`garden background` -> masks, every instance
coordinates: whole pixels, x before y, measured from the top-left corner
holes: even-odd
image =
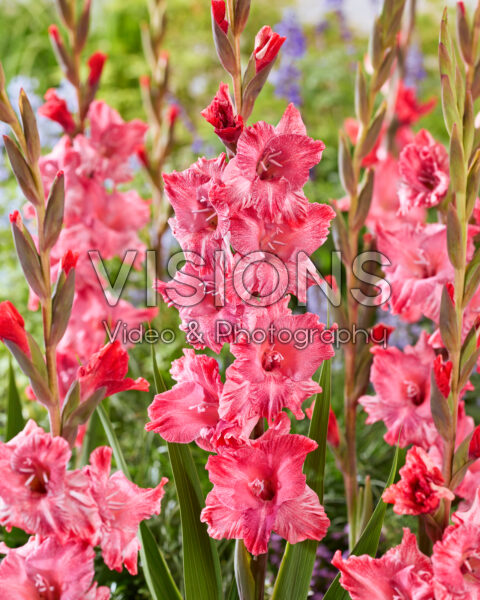
[[[356,62],[362,59],[377,3],[373,0],[348,1],[334,0],[300,0],[295,5],[284,1],[254,0],[244,41],[252,40],[262,24],[269,24],[287,39],[270,79],[255,105],[252,119],[276,123],[290,100],[300,108],[310,136],[325,141],[326,149],[305,190],[310,200],[324,202],[342,195],[337,168],[338,126],[353,113],[353,86]],[[225,74],[219,64],[212,40],[209,2],[205,0],[168,0],[168,27],[165,45],[170,54],[172,102],[181,108],[173,149],[164,170],[182,170],[202,155],[210,158],[222,151],[222,145],[199,113],[209,103]],[[88,50],[109,54],[98,97],[117,109],[125,119],[146,118],[142,107],[139,77],[147,72],[139,28],[147,18],[147,1],[93,0],[92,24]],[[72,95],[56,63],[47,33],[48,26],[57,20],[54,1],[0,0],[0,54],[13,100],[22,86],[37,109],[46,90],[55,86],[68,101]],[[163,439],[143,431],[153,393],[131,392],[116,396],[105,402],[136,483],[146,488],[157,484],[161,475],[172,477]],[[421,2],[407,68],[407,84],[416,86],[422,101],[438,95],[437,40],[443,2]],[[23,201],[0,146],[0,301],[8,298],[17,306],[27,305],[28,289],[14,252],[7,215]],[[320,598],[336,570],[329,564],[333,549],[343,546],[341,535],[346,519],[342,478],[331,455],[327,456],[325,510],[336,520],[319,548],[313,583],[314,598]],[[359,411],[358,457],[361,485],[364,477],[363,467],[368,466],[375,500],[382,491],[391,462],[392,448],[383,442],[384,424],[364,427],[365,412]],[[181,580],[180,516],[173,486],[168,486],[161,515],[150,523],[177,582]],[[134,578],[105,569],[97,577],[98,585],[114,583],[111,589],[114,600],[149,597],[141,572]],[[131,377],[142,376],[153,382],[149,345],[140,343],[130,351]],[[172,360],[179,357],[185,340],[179,330],[175,343],[155,347],[161,371],[166,383],[172,383],[168,371]],[[0,436],[5,427],[9,361],[8,350],[0,346]],[[332,406],[342,422],[343,393],[341,352],[337,351],[334,361]],[[27,382],[15,366],[24,418],[33,417],[41,426],[46,418],[45,410],[28,400],[24,391]],[[400,542],[402,518],[390,513],[384,527],[380,551]],[[140,307],[145,303],[145,270],[131,274],[125,295]],[[88,431],[83,453],[75,457],[80,466],[93,447],[106,442],[102,430],[94,417]],[[434,111],[421,122],[439,142],[447,139],[439,102]],[[52,146],[60,136],[60,128],[40,116],[44,150]],[[417,333],[398,320],[392,342],[402,347],[416,339]],[[159,329],[178,326],[177,312],[162,305],[154,326]],[[224,573],[233,573],[232,543],[225,540],[218,544]],[[331,238],[315,256],[317,266],[326,273],[332,243]],[[193,446],[205,492],[210,488],[201,450]],[[308,310],[325,314],[326,299],[319,295],[310,295]],[[283,540],[273,538],[271,564],[281,561]],[[30,332],[40,331],[40,314],[31,312],[26,315]],[[151,191],[139,169],[135,187],[147,198]],[[169,253],[175,251],[175,240],[167,233],[163,242]],[[473,398],[466,396],[476,421],[480,413]],[[295,424],[295,431],[306,433],[308,424],[304,421]],[[113,279],[117,264],[109,263]],[[246,59],[252,48],[243,48]],[[222,368],[228,366],[224,352]]]

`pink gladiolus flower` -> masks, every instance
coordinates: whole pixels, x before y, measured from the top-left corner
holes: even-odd
[[[480,596],[480,570],[478,556],[480,548],[480,528],[477,524],[469,523],[458,527],[452,526],[446,529],[441,540],[435,543],[432,558],[434,581],[435,600],[478,600]]]
[[[160,513],[160,505],[164,492],[164,486],[167,482],[168,478],[162,478],[158,486],[154,488],[142,489],[127,479],[123,473],[119,471],[110,476],[112,448],[107,447],[99,447],[93,451],[90,457],[90,466],[85,467],[85,472],[90,480],[93,495],[98,505],[101,522],[100,533],[100,544],[104,561],[109,568],[121,571],[123,564],[132,575],[137,574],[137,557],[140,546],[137,536],[137,532],[140,522]]]
[[[417,446],[413,446],[407,453],[405,466],[400,469],[401,478],[399,482],[390,486],[383,494],[382,498],[385,502],[394,504],[394,512],[401,514],[419,515],[434,512],[439,506],[441,499],[453,500],[455,496],[448,488],[444,487],[444,480],[441,472],[424,450]]]
[[[430,407],[430,379],[435,354],[427,341],[427,335],[424,331],[415,347],[408,346],[402,351],[394,347],[374,346],[371,350],[374,356],[371,372],[371,381],[376,392],[375,396],[364,395],[358,400],[368,414],[367,424],[384,421],[387,430],[383,439],[392,446],[398,442],[402,448],[410,444],[420,445],[427,450],[437,438],[438,434],[434,425]]]
[[[8,554],[0,564],[0,577],[2,589],[1,595],[3,600],[108,600],[110,593],[108,588],[104,587],[97,588],[97,584],[92,582],[94,574],[94,561],[95,553],[92,547],[84,542],[72,541],[62,545],[53,538],[48,538],[43,541],[37,538],[31,538],[25,546],[13,549],[3,545],[0,552]]]
[[[219,397],[222,391],[223,387],[220,377],[218,363],[214,358],[203,355],[196,355],[193,350],[184,349],[184,356],[174,361],[170,371],[177,384],[171,389],[156,396],[148,411],[151,422],[146,425],[146,430],[158,433],[169,442],[184,443],[189,443],[201,437],[207,437],[216,426],[219,419],[218,412]]]
[[[243,539],[247,550],[255,555],[267,552],[268,541],[272,530],[292,543],[308,539],[320,540],[324,537],[330,523],[315,493],[307,485],[302,469],[306,455],[318,446],[314,441],[299,435],[270,435],[264,436],[238,449],[226,449],[219,455],[209,457],[207,464],[210,480],[215,486],[206,499],[206,505],[201,514],[201,520],[208,523],[208,534],[215,539]]]
[[[286,219],[292,221],[306,216],[308,202],[303,194],[302,189],[308,179],[310,168],[320,161],[325,147],[323,142],[313,140],[306,135],[306,130],[298,110],[290,103],[276,128],[264,122],[259,122],[245,129],[238,140],[236,156],[230,161],[225,170],[224,178],[233,206],[245,208],[253,207],[260,217],[280,221]]]
[[[432,566],[429,558],[419,551],[415,535],[411,533],[408,529],[404,529],[402,544],[391,549],[381,558],[376,559],[367,555],[357,556],[350,556],[347,560],[343,559],[339,549],[335,554],[331,563],[341,571],[340,583],[349,593],[353,600],[418,600],[434,600],[432,584]]]
[[[402,126],[409,126],[417,122],[422,117],[431,112],[435,106],[436,101],[435,97],[421,104],[416,96],[416,91],[414,87],[407,87],[401,79],[398,85],[396,102],[395,107],[395,113],[401,127]]]
[[[83,136],[77,136],[74,143],[86,154],[90,146],[96,153],[92,158],[92,166],[97,173],[106,179],[113,179],[117,184],[131,179],[131,169],[128,163],[128,158],[134,154],[137,147],[143,143],[148,126],[140,120],[136,119],[126,123],[117,112],[102,101],[93,101],[90,106],[88,116],[90,121],[91,133],[88,139]]]
[[[67,106],[66,101],[58,96],[55,89],[49,89],[44,96],[46,101],[47,102],[38,109],[38,113],[47,118],[58,123],[62,126],[66,133],[72,133],[75,129],[75,122]]]
[[[0,471],[2,475],[0,482],[0,523],[9,529],[15,527],[43,536],[54,536],[63,543],[70,539],[80,539],[95,544],[98,535],[99,517],[97,507],[90,492],[88,478],[80,471],[66,471],[71,454],[67,441],[60,437],[52,437],[30,420],[22,432],[6,443],[0,443]]]
[[[306,296],[297,285],[298,265],[317,250],[327,240],[330,224],[335,215],[334,210],[328,205],[314,203],[307,205],[305,217],[290,223],[275,223],[259,218],[253,208],[233,213],[230,219],[230,228],[231,244],[236,251],[243,255],[255,252],[262,252],[264,257],[261,262],[247,265],[244,275],[246,286],[252,293],[258,292],[261,297],[269,296],[278,288],[295,294],[301,302],[306,301]],[[279,271],[279,259],[286,270]],[[313,280],[309,279],[306,286],[313,284]],[[289,279],[282,280],[285,276]],[[280,276],[281,282],[277,281]]]
[[[91,357],[87,364],[79,368],[77,375],[80,385],[80,393],[82,400],[86,400],[102,387],[106,387],[104,397],[107,397],[120,392],[130,390],[149,391],[149,383],[143,378],[138,378],[136,381],[126,377],[128,369],[128,354],[118,341],[107,345]]]
[[[186,266],[177,272],[171,282],[155,281],[155,287],[169,306],[174,306],[178,309],[182,322],[180,329],[187,333],[187,342],[199,350],[208,347],[218,354],[225,343],[230,343],[234,338],[235,327],[248,328],[251,324],[256,309],[249,306],[244,303],[233,288],[232,273],[231,266],[226,265],[225,281],[225,301],[221,298],[222,294],[219,289],[219,285],[213,270],[201,270],[190,261]]]
[[[144,428],[148,431],[154,431],[170,442],[187,443],[194,441],[202,448],[208,451],[217,450],[224,446],[236,446],[246,442],[257,420],[253,418],[243,429],[237,424],[221,420],[218,413],[219,401],[223,388],[219,373],[218,363],[214,358],[203,355],[196,355],[193,350],[184,349],[184,356],[173,362],[170,372],[177,383],[172,389],[157,395],[147,411],[151,420]]]
[[[289,408],[298,419],[302,419],[304,415],[301,406],[302,402],[322,389],[312,378],[322,361],[331,358],[334,354],[331,344],[322,341],[324,326],[314,314],[293,315],[288,308],[289,295],[280,302],[257,314],[256,322],[253,329],[263,332],[264,340],[247,339],[243,336],[230,345],[230,349],[236,358],[234,362],[227,370],[227,377],[220,403],[220,416],[228,421],[237,420],[244,423],[249,419],[266,417],[271,424],[283,407]]]
[[[164,175],[165,187],[166,194],[175,212],[175,217],[169,220],[173,233],[180,243],[183,250],[197,253],[210,265],[212,264],[214,251],[225,246],[224,240],[227,236],[229,225],[228,217],[229,209],[225,196],[222,191],[223,185],[221,179],[225,166],[225,155],[221,154],[217,159],[208,160],[201,158],[187,170],[180,173],[176,172]]]
[[[383,268],[391,289],[391,296],[390,303],[393,314],[398,314],[404,319],[410,322],[416,322],[424,315],[438,323],[442,290],[446,283],[453,280],[454,272],[448,257],[446,239],[446,227],[441,224],[414,225],[406,224],[392,232],[379,225],[377,229],[377,241],[378,249],[391,261],[392,265]]]
[[[400,206],[397,191],[400,174],[399,176],[398,160],[388,154],[386,157],[379,159],[375,158],[375,176],[373,193],[371,206],[365,223],[372,232],[376,232],[377,226],[393,231],[401,226],[406,222],[414,224],[424,222],[426,209],[422,207],[414,207],[399,219],[398,214]],[[349,210],[350,202],[350,197],[345,197],[338,201],[338,208],[343,211]]]
[[[19,347],[21,351],[30,356],[30,352],[27,335],[24,327],[25,323],[22,317],[13,304],[9,301],[0,302],[0,341],[8,340],[14,343]]]
[[[255,46],[253,54],[255,61],[255,68],[257,73],[273,62],[286,39],[275,32],[268,26],[263,26],[257,34],[255,38]]]
[[[401,180],[399,190],[400,214],[406,214],[413,207],[431,207],[439,204],[446,194],[449,186],[449,163],[448,154],[443,145],[437,143],[427,131],[423,130],[415,136],[414,142],[405,147],[400,156],[399,165]]]
[[[210,105],[200,113],[214,128],[215,133],[221,140],[226,145],[234,147],[243,129],[243,119],[241,115],[236,115],[234,107],[229,92],[228,84],[221,83],[215,96]]]

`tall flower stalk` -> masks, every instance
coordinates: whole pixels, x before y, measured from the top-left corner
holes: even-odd
[[[375,146],[381,132],[387,108],[385,102],[377,107],[376,100],[383,85],[390,76],[396,57],[396,39],[401,26],[405,0],[385,0],[382,11],[376,20],[371,37],[368,57],[372,67],[371,75],[367,76],[362,65],[358,64],[355,91],[355,108],[359,127],[352,155],[345,133],[340,133],[339,152],[339,165],[341,182],[349,198],[349,209],[346,223],[340,214],[335,221],[338,248],[341,252],[346,274],[347,294],[346,312],[342,317],[350,331],[359,324],[359,304],[350,291],[359,287],[354,271],[353,264],[359,248],[359,236],[368,214],[373,194],[374,169],[363,169],[362,162]],[[350,548],[354,545],[360,533],[358,519],[360,508],[358,504],[356,429],[358,399],[361,395],[368,381],[365,377],[365,366],[362,362],[365,352],[354,343],[348,343],[344,345],[345,369],[344,397],[345,433],[346,450],[342,459],[342,466],[347,502]]]
[[[471,24],[462,1],[457,3],[457,42],[462,63],[457,61],[455,50],[448,28],[447,13],[446,9],[442,21],[439,48],[439,56],[442,90],[442,103],[445,122],[450,138],[450,191],[442,207],[446,216],[448,253],[454,270],[453,290],[445,288],[442,297],[440,321],[440,331],[451,362],[451,388],[447,398],[437,394],[437,426],[445,441],[443,473],[446,484],[450,484],[455,474],[455,455],[457,432],[458,409],[462,391],[468,381],[474,362],[478,355],[476,325],[469,331],[466,320],[469,303],[476,291],[479,284],[478,251],[470,262],[467,257],[468,226],[475,205],[480,177],[480,147],[474,121],[474,101],[479,96],[478,47],[480,32],[480,2],[477,6]],[[450,502],[446,501],[444,516],[444,527],[448,525]]]

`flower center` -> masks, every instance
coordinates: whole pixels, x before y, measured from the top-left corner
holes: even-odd
[[[480,581],[480,554],[474,553],[466,558],[461,566],[461,571],[464,577],[471,580],[478,582]]]
[[[215,209],[212,205],[203,194],[199,199],[198,197],[199,208],[195,210],[191,210],[194,216],[194,220],[198,223],[197,214],[201,221],[202,228],[207,228],[215,230],[218,224],[218,215]]]
[[[256,171],[257,174],[261,180],[271,180],[279,178],[283,165],[280,161],[282,152],[281,150],[273,151],[265,149],[260,159],[257,164]]]
[[[55,586],[51,585],[50,584],[45,577],[37,573],[34,577],[34,584],[38,592],[39,596],[41,600],[57,600],[58,597]]]
[[[276,351],[269,350],[271,351],[267,351],[263,354],[262,361],[262,366],[265,371],[270,372],[274,370],[275,368],[279,368],[283,359],[282,354]]]
[[[403,383],[404,388],[404,392],[406,396],[414,405],[418,406],[422,404],[424,400],[423,395],[418,384],[414,382],[406,379]]]
[[[252,491],[253,495],[265,501],[271,501],[275,496],[276,492],[273,483],[269,480],[261,480],[257,478],[248,484],[251,491]]]
[[[46,494],[48,490],[47,488],[49,481],[49,471],[42,466],[34,464],[30,458],[26,458],[18,469],[19,472],[23,474],[26,478],[24,485],[29,488],[32,492],[40,494]]]

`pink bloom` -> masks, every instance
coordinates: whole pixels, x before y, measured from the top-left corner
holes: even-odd
[[[214,358],[203,355],[196,355],[193,350],[184,349],[184,356],[174,361],[170,371],[177,384],[171,389],[156,396],[148,411],[151,422],[146,425],[146,430],[158,433],[169,442],[188,443],[205,436],[215,427],[219,419],[218,414],[218,404],[223,385],[220,379],[218,363]]]
[[[375,175],[372,201],[366,221],[368,228],[374,233],[378,226],[391,230],[398,228],[406,222],[417,223],[423,223],[425,219],[425,208],[421,207],[413,207],[406,215],[402,215],[402,219],[398,219],[399,203],[397,191],[399,181],[399,177],[398,161],[389,154],[385,157],[380,159],[375,159]],[[341,211],[349,210],[350,202],[349,196],[338,201],[338,206]]]
[[[434,577],[435,600],[480,600],[480,569],[478,555],[480,548],[480,528],[477,524],[469,523],[458,527],[452,526],[446,529],[441,540],[435,543],[432,558]]]
[[[225,171],[224,181],[229,188],[229,193],[235,206],[244,208],[253,207],[260,217],[275,220],[287,219],[292,221],[300,217],[305,217],[308,204],[307,200],[303,194],[302,189],[308,179],[310,168],[320,161],[325,146],[323,142],[313,140],[306,135],[306,130],[298,110],[290,103],[276,128],[264,122],[259,122],[245,129],[238,140],[236,156],[229,162]]]
[[[453,268],[448,258],[446,240],[446,226],[441,224],[414,225],[405,223],[401,228],[390,231],[379,225],[377,229],[377,240],[378,250],[386,256],[393,265],[384,267],[387,281],[390,285],[391,297],[389,301],[393,314],[398,314],[407,321],[416,322],[424,315],[438,323],[443,286],[448,282],[453,280]]]
[[[376,559],[367,555],[357,556],[350,556],[346,561],[342,558],[340,550],[335,553],[332,564],[341,571],[340,583],[349,593],[353,600],[434,600],[432,584],[432,566],[429,558],[419,551],[415,536],[408,529],[404,529],[402,543],[398,546],[391,549],[381,558]]]
[[[210,479],[215,488],[207,495],[206,505],[201,514],[201,520],[208,523],[208,534],[215,539],[243,539],[248,551],[255,555],[267,552],[269,538],[272,530],[292,543],[308,539],[321,540],[327,532],[329,521],[315,493],[307,485],[302,469],[306,455],[318,446],[314,441],[299,435],[267,435],[263,437],[237,449],[226,449],[219,455],[209,457],[207,464]]]
[[[210,160],[202,158],[186,170],[180,173],[176,172],[164,175],[166,195],[174,210],[176,216],[169,221],[174,235],[178,240],[183,250],[197,253],[208,265],[212,265],[214,251],[224,247],[229,225],[229,209],[221,181],[225,165],[225,155],[221,154],[218,158]]]
[[[315,372],[322,362],[332,357],[334,353],[332,346],[322,340],[323,324],[319,323],[317,316],[310,313],[293,316],[288,308],[289,295],[284,300],[258,313],[253,329],[262,332],[262,336],[257,340],[253,336],[251,340],[242,334],[229,348],[237,360],[227,369],[227,377],[220,403],[220,416],[227,420],[238,420],[242,422],[254,417],[259,418],[266,417],[271,423],[284,407],[289,408],[298,419],[302,419],[304,415],[301,406],[302,402],[314,394],[321,391],[320,387],[312,378]]]
[[[374,356],[370,376],[376,396],[363,396],[358,400],[368,414],[367,424],[384,421],[387,430],[383,439],[392,446],[398,442],[402,448],[410,444],[420,445],[427,450],[436,439],[438,434],[434,425],[430,407],[430,380],[435,353],[427,342],[427,335],[424,331],[415,347],[407,346],[403,352],[395,347],[384,348],[380,346],[374,346],[371,350]]]
[[[415,123],[425,115],[432,111],[436,103],[436,99],[433,98],[424,103],[419,103],[418,99],[416,96],[416,91],[414,87],[407,87],[401,79],[398,85],[396,102],[395,107],[395,113],[400,125],[403,126],[409,126]]]
[[[245,304],[233,288],[232,268],[227,263],[225,277],[225,300],[221,291],[219,282],[213,270],[200,270],[197,266],[193,266],[193,261],[188,261],[185,267],[175,273],[175,279],[169,282],[155,281],[155,287],[169,306],[175,306],[179,311],[182,323],[180,329],[187,333],[187,342],[196,348],[201,349],[207,346],[218,354],[225,343],[230,343],[234,338],[234,327],[249,327],[256,309]]]
[[[88,84],[92,87],[96,86],[100,80],[105,62],[107,59],[107,55],[98,51],[91,55],[87,62],[88,68],[89,66]]]
[[[131,390],[148,391],[149,387],[149,383],[143,378],[138,378],[136,381],[126,377],[128,369],[128,354],[118,341],[107,345],[91,357],[87,364],[79,368],[77,376],[80,384],[80,393],[82,400],[86,400],[102,387],[105,387],[104,398],[120,392]]]
[[[213,16],[215,21],[225,34],[227,34],[228,28],[228,23],[225,18],[226,8],[225,4],[225,0],[211,0],[211,8]]]
[[[101,520],[100,535],[100,544],[104,561],[109,568],[121,571],[123,564],[132,575],[137,574],[137,557],[140,546],[137,536],[137,532],[140,522],[160,513],[160,505],[164,492],[164,486],[168,480],[163,477],[156,488],[142,489],[127,479],[123,473],[119,471],[110,476],[112,448],[107,447],[99,447],[93,451],[90,457],[90,466],[85,467],[85,472],[90,480],[93,495],[98,505]]]
[[[462,525],[480,527],[480,487],[477,487],[474,496],[473,501],[468,508],[464,507],[460,507],[452,516],[452,521],[457,525]]]
[[[25,323],[22,317],[13,304],[9,301],[0,302],[0,340],[2,341],[7,340],[13,342],[19,347],[21,351],[30,356],[30,352],[27,335],[24,327]]]
[[[301,292],[298,282],[300,275],[298,266],[319,248],[327,239],[330,224],[335,215],[333,208],[323,204],[312,203],[307,205],[305,216],[291,223],[273,223],[269,220],[259,219],[253,208],[235,212],[230,219],[231,244],[236,251],[243,255],[258,252],[263,253],[263,261],[252,264],[248,263],[244,275],[246,287],[253,293],[258,292],[261,297],[270,296],[277,288],[295,294],[301,302],[306,300],[306,294]],[[307,287],[315,282],[310,278],[307,282]],[[279,259],[286,269],[277,265]]]
[[[399,191],[400,209],[400,214],[405,214],[413,207],[431,207],[440,203],[447,193],[449,184],[449,163],[448,154],[443,145],[436,142],[426,130],[422,130],[415,137],[413,142],[405,147],[400,156],[399,165],[401,180]]]
[[[30,420],[22,432],[7,443],[0,443],[0,471],[2,475],[0,482],[0,523],[9,529],[14,526],[42,536],[55,536],[62,543],[70,539],[79,539],[95,543],[99,521],[98,510],[90,492],[88,478],[80,471],[66,471],[71,454],[67,441],[60,437],[52,437]]]
[[[66,133],[72,133],[75,129],[75,122],[67,106],[66,101],[58,96],[55,89],[50,89],[46,92],[45,97],[46,103],[38,109],[38,113],[47,118],[58,123],[62,126]]]
[[[92,547],[84,542],[72,541],[62,545],[52,537],[43,540],[31,538],[24,547],[12,549],[3,546],[1,553],[8,553],[0,565],[0,579],[2,583],[2,600],[107,600],[111,596],[107,587],[97,588],[96,584],[91,585],[94,574],[94,561],[95,553]]]
[[[448,488],[444,487],[444,480],[441,472],[424,450],[417,446],[413,446],[407,453],[405,466],[400,469],[401,478],[399,482],[390,486],[382,495],[384,502],[394,504],[394,512],[398,514],[404,514],[417,515],[435,512],[443,498],[453,500],[455,496]]]
[[[210,105],[201,112],[202,116],[213,126],[216,134],[225,145],[235,147],[237,141],[243,129],[243,119],[241,115],[236,115],[234,107],[229,92],[228,84],[221,83],[215,96]]]
[[[273,31],[270,26],[263,26],[257,34],[255,38],[255,46],[253,54],[255,61],[255,68],[257,73],[272,63],[275,59],[286,38]]]
[[[169,442],[188,443],[194,441],[205,450],[211,451],[220,446],[238,445],[247,440],[257,420],[253,420],[242,429],[239,425],[221,420],[218,413],[219,399],[223,389],[223,385],[220,379],[218,363],[214,358],[203,355],[196,355],[193,350],[184,349],[184,356],[173,362],[170,372],[177,383],[173,388],[156,396],[148,411],[151,420],[144,429],[158,433]]]
[[[131,179],[131,169],[128,163],[129,157],[135,154],[136,148],[143,143],[148,126],[140,120],[136,119],[126,123],[117,112],[102,101],[93,101],[90,106],[88,115],[90,122],[91,132],[88,140],[82,136],[77,136],[75,142],[80,148],[85,147],[85,141],[97,154],[96,162],[92,162],[96,172],[106,179],[113,179],[117,184]]]

